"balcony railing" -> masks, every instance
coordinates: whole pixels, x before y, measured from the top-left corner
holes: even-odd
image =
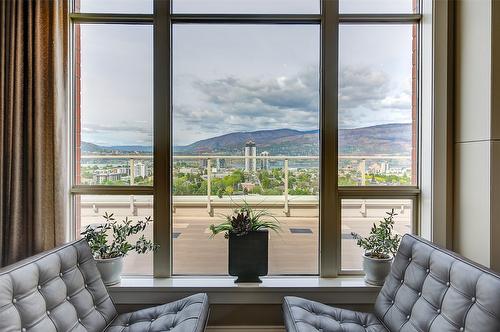
[[[207,191],[205,196],[201,196],[205,202],[207,211],[210,215],[213,215],[213,209],[214,199],[212,193],[213,162],[217,160],[252,160],[254,164],[259,160],[270,160],[283,162],[283,196],[267,197],[275,203],[273,205],[282,204],[284,215],[289,215],[291,201],[289,191],[289,165],[291,161],[319,161],[319,156],[269,156],[215,155],[174,155],[172,160],[195,160],[204,161],[203,166],[206,171]],[[366,185],[366,160],[381,160],[385,161],[392,160],[411,160],[411,156],[399,155],[340,155],[338,160],[355,160],[359,161],[358,169],[361,174],[360,185]],[[153,155],[118,155],[113,154],[109,155],[82,155],[81,159],[86,160],[95,159],[128,160],[130,175],[135,174],[135,160],[152,160]],[[182,196],[173,196],[174,212],[177,204],[183,205]],[[303,196],[310,196],[314,202],[313,204],[317,204],[319,198],[315,195],[300,195]],[[130,176],[129,184],[134,186],[135,182],[134,176]]]
[[[227,248],[223,237],[211,239],[209,235],[209,224],[220,222],[220,217],[244,201],[253,206],[265,209],[280,219],[282,230],[278,235],[271,234],[270,261],[269,268],[270,274],[318,274],[319,195],[289,195],[296,188],[289,189],[289,182],[293,183],[294,167],[306,169],[319,166],[319,156],[241,156],[219,155],[191,156],[175,155],[173,161],[184,161],[203,183],[203,192],[197,192],[198,195],[173,195],[171,221],[173,244],[173,270],[175,274],[227,274]],[[396,231],[401,234],[412,231],[414,203],[411,199],[397,198],[378,199],[372,198],[348,198],[341,200],[341,210],[342,268],[346,270],[357,270],[361,268],[361,253],[350,235],[351,231],[367,235],[372,224],[385,216],[387,211],[394,209],[398,216]],[[225,159],[226,164],[222,173],[244,168],[246,158],[255,161],[270,160],[276,161],[271,167],[280,169],[279,190],[276,195],[214,195],[212,189],[219,184],[214,179],[222,174],[215,173],[218,159]],[[104,212],[113,213],[120,220],[126,217],[144,218],[153,214],[153,201],[151,196],[139,195],[131,195],[129,190],[125,195],[93,195],[88,192],[78,198],[79,215],[78,230],[90,224],[102,222]],[[366,168],[372,162],[402,160],[410,160],[409,156],[370,155],[372,156],[339,156],[341,160],[356,160],[356,163],[345,163],[356,169],[356,179],[359,184],[366,184]],[[116,168],[127,168],[124,164],[128,162],[128,170],[132,175],[140,161],[152,160],[152,155],[83,155],[83,160],[100,159],[96,164],[106,165],[105,159],[120,161],[107,164],[116,164]],[[125,274],[152,274],[152,254],[145,257],[130,254],[125,263]],[[153,227],[151,225],[146,231],[147,238],[153,238]],[[129,184],[134,184],[134,176],[130,176]]]

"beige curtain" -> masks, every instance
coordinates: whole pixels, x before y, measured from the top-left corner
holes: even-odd
[[[0,157],[0,266],[4,266],[36,253],[53,247],[65,241],[67,230],[68,192],[66,187],[67,143],[67,96],[66,84],[67,66],[67,0],[0,0]]]

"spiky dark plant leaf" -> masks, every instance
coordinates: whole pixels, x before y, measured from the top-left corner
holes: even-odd
[[[250,219],[247,211],[243,212],[240,212],[235,215],[231,216],[231,220],[232,232],[238,236],[242,236],[248,234],[252,229],[251,221]]]
[[[226,238],[228,238],[230,233],[234,233],[238,236],[243,236],[252,231],[265,230],[271,230],[277,232],[281,230],[281,229],[278,219],[273,214],[266,210],[253,208],[245,201],[243,201],[243,205],[237,205],[237,208],[234,210],[232,215],[223,216],[225,221],[217,225],[209,225],[213,236],[223,232]]]

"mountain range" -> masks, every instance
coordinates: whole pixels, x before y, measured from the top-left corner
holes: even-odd
[[[95,154],[131,154],[152,153],[153,151],[152,146],[133,145],[115,146],[103,146],[83,141],[81,143],[81,149],[82,153]]]
[[[185,146],[174,146],[174,153],[186,155],[221,154],[242,155],[245,143],[251,140],[255,142],[258,152],[267,151],[272,155],[317,155],[319,151],[319,130],[303,131],[288,129],[277,129],[275,130],[263,130],[247,132],[235,132],[198,141]],[[411,154],[412,140],[412,125],[404,123],[400,124],[385,124],[367,127],[350,129],[339,129],[339,153],[347,155],[376,154],[386,154],[407,155]],[[152,146],[102,146],[82,141],[81,147],[82,153],[95,154],[129,154],[152,153]]]

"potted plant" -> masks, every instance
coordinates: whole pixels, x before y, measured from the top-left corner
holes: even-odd
[[[272,214],[265,210],[259,209],[254,209],[245,201],[243,205],[234,210],[232,215],[224,216],[225,221],[217,225],[211,224],[210,229],[212,232],[212,237],[222,232],[229,241],[229,256],[228,263],[230,276],[237,276],[236,283],[243,282],[261,282],[259,277],[267,275],[268,271],[268,229],[276,232],[280,230],[279,222]]]
[[[363,237],[356,233],[352,232],[351,234],[357,241],[357,245],[365,251],[363,255],[363,269],[365,273],[365,281],[369,284],[380,286],[384,284],[385,279],[389,273],[394,256],[397,251],[401,237],[396,234],[392,234],[394,227],[394,217],[397,215],[392,208],[391,212],[387,212],[387,217],[377,225],[374,222],[368,237]]]
[[[103,217],[106,222],[98,225],[88,225],[81,234],[85,238],[89,245],[104,283],[107,286],[113,285],[119,283],[123,265],[123,258],[131,251],[135,251],[140,254],[155,250],[159,247],[151,241],[146,239],[144,235],[141,235],[138,240],[131,244],[126,240],[131,236],[143,232],[148,224],[152,221],[151,217],[146,217],[145,219],[134,222],[127,217],[121,222],[116,221],[112,214],[107,213]],[[112,233],[112,241],[108,240],[109,233]]]

